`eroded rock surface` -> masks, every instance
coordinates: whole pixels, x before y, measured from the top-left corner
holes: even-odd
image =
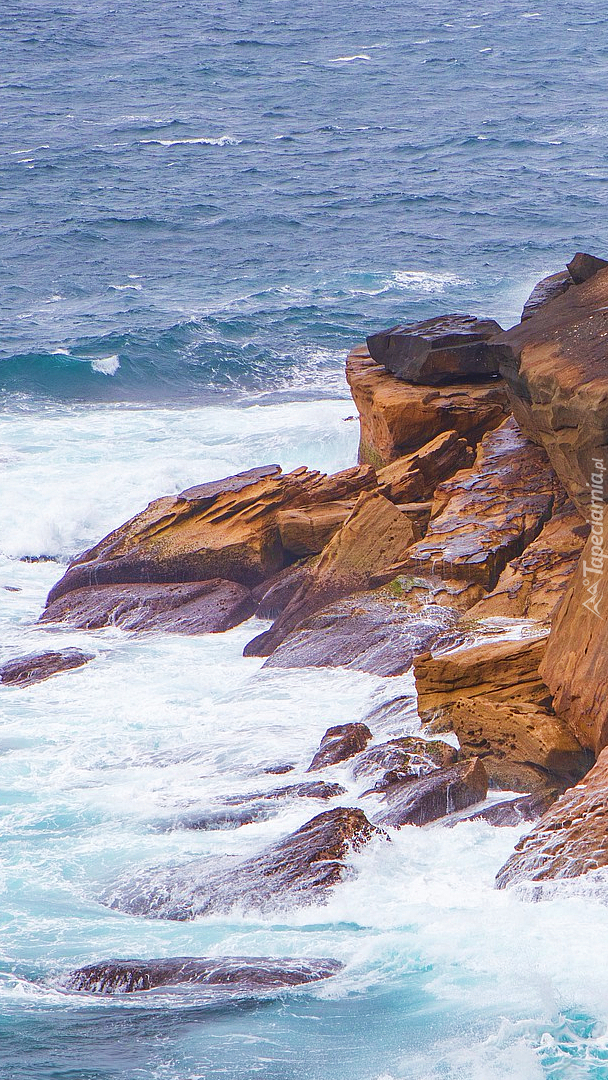
[[[374,816],[374,821],[381,825],[400,827],[407,824],[422,826],[483,800],[487,796],[488,780],[483,763],[478,758],[443,769],[439,769],[417,780],[403,780],[390,785],[383,794],[381,808]]]
[[[12,659],[0,666],[0,682],[7,685],[18,686],[27,686],[46,679],[57,674],[83,666],[94,658],[92,654],[87,654],[76,648],[68,648],[63,650],[34,653]]]
[[[383,494],[393,502],[398,503],[421,501],[430,499],[439,483],[451,476],[458,470],[468,467],[472,464],[475,454],[467,441],[452,430],[443,432],[413,453],[398,459],[378,472],[378,483]]]
[[[315,958],[298,960],[261,957],[214,957],[210,958],[176,957],[150,960],[108,960],[85,966],[72,973],[66,980],[65,987],[70,990],[104,994],[131,993],[169,986],[192,985],[228,989],[243,992],[300,985],[332,977],[342,969],[343,965],[333,959]]]
[[[364,750],[367,744],[372,738],[372,734],[367,725],[360,723],[349,723],[342,725],[337,725],[328,729],[322,739],[319,748],[308,768],[308,772],[319,770],[344,761]]]
[[[399,378],[416,384],[433,385],[457,380],[486,378],[498,374],[499,355],[488,341],[502,330],[496,321],[460,314],[437,316],[423,322],[397,326],[367,337],[367,344],[371,358]]]

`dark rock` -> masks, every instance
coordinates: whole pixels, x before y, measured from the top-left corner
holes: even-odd
[[[107,898],[111,907],[131,913],[183,921],[202,914],[225,913],[237,907],[246,910],[272,911],[290,905],[306,905],[324,902],[330,889],[350,873],[346,860],[349,852],[360,848],[376,836],[386,837],[382,830],[371,824],[360,809],[339,807],[320,814],[293,833],[249,859],[238,861],[230,858],[220,867],[214,857],[178,868],[170,867],[162,871],[150,872],[138,879],[131,876]]]
[[[86,966],[72,973],[65,982],[67,989],[102,994],[125,993],[149,990],[159,987],[185,985],[226,988],[240,992],[254,992],[261,989],[300,985],[331,977],[343,969],[341,963],[331,959],[315,958],[299,960],[258,957],[196,958],[190,956],[164,959],[142,960],[109,960]]]
[[[257,604],[256,615],[261,619],[276,619],[285,608],[310,574],[312,567],[312,560],[301,560],[285,568],[267,581],[256,587],[252,592],[254,600]]]
[[[378,824],[399,827],[407,824],[424,825],[482,800],[487,796],[488,778],[483,764],[478,758],[438,770],[418,780],[408,780],[390,785],[384,793],[380,810],[373,818]]]
[[[179,493],[177,498],[186,500],[191,503],[197,503],[200,509],[207,505],[211,505],[221,495],[232,493],[237,493],[261,480],[280,475],[281,467],[277,464],[253,468],[230,477],[193,486]]]
[[[498,356],[488,341],[502,330],[494,320],[482,320],[472,316],[454,314],[432,318],[423,322],[394,327],[367,337],[367,344],[371,357],[397,377],[416,384],[432,385],[463,379],[487,378],[498,374]]]
[[[268,774],[275,775],[281,775],[293,771],[295,768],[295,764],[291,763],[278,763],[274,765],[266,767],[263,771]]]
[[[379,771],[385,772],[397,772],[403,777],[415,778],[432,773],[441,768],[454,764],[458,756],[458,751],[443,740],[427,740],[410,736],[396,738],[384,743],[373,746],[358,755],[353,765],[353,774],[356,778],[373,775]]]
[[[535,315],[548,302],[563,294],[574,282],[567,269],[546,277],[537,283],[525,304],[522,312],[521,321],[523,322]]]
[[[372,738],[372,733],[364,723],[348,723],[329,728],[321,740],[320,746],[307,771],[316,771],[349,759],[363,750]]]
[[[37,654],[30,654],[5,662],[0,668],[0,683],[17,686],[26,686],[46,679],[56,674],[83,666],[95,657],[91,654],[87,654],[75,648],[69,648],[59,651],[53,651]]]
[[[251,593],[246,587],[235,582],[216,580],[197,583],[108,585],[75,590],[61,596],[47,607],[40,618],[40,622],[60,622],[77,628],[94,629],[114,625],[130,631],[160,631],[168,633],[197,634],[225,631],[248,619],[254,612],[255,606]]]
[[[537,820],[546,812],[558,796],[558,792],[553,790],[533,795],[525,795],[511,800],[498,802],[479,810],[469,810],[459,815],[458,820],[449,824],[456,824],[460,821],[470,821],[483,820],[496,827],[512,827]]]
[[[600,270],[608,267],[608,262],[604,259],[587,254],[578,252],[567,266],[570,276],[575,284],[579,285],[585,282]]]
[[[286,798],[309,798],[326,800],[341,795],[345,794],[345,790],[340,784],[323,781],[306,781],[274,789],[269,791],[243,795],[229,796],[225,802],[230,805],[239,805],[260,800],[278,800]],[[365,725],[345,725],[345,727],[365,727]]]
[[[383,676],[402,674],[410,668],[416,655],[431,647],[437,636],[448,628],[457,616],[448,608],[437,605],[428,605],[417,610],[399,597],[399,587],[395,587],[393,596],[390,586],[381,592],[361,593],[333,604],[305,620],[301,626],[289,635],[266,662],[265,667],[289,668],[296,667],[347,667]]]

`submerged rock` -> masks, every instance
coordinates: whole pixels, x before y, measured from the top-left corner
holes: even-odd
[[[400,827],[407,825],[424,825],[483,800],[487,796],[488,778],[483,764],[478,758],[437,770],[417,780],[408,779],[400,780],[388,786],[383,794],[380,810],[374,817],[374,821],[381,825]]]
[[[518,842],[512,855],[498,873],[495,884],[500,888],[519,882],[578,877],[598,868],[608,866],[608,748],[600,754],[595,765],[581,783],[561,795],[533,829]]]
[[[385,836],[359,809],[339,807],[320,814],[293,833],[247,860],[229,860],[227,865],[219,868],[215,859],[200,860],[188,866],[153,872],[140,879],[131,878],[112,892],[108,899],[111,907],[132,913],[167,919],[184,920],[203,914],[225,913],[236,907],[246,910],[272,911],[286,906],[323,903],[329,890],[350,874],[346,861],[350,850],[358,850],[375,836]]]
[[[344,761],[354,756],[364,749],[372,738],[372,734],[367,725],[360,723],[348,723],[329,728],[323,737],[318,750],[308,768],[308,772],[319,770]]]
[[[54,675],[83,666],[94,658],[93,654],[87,654],[76,648],[70,648],[62,650],[28,654],[5,662],[0,668],[0,683],[16,686],[26,686],[46,679]]]
[[[106,994],[139,992],[161,987],[188,985],[223,988],[243,992],[300,985],[332,977],[343,968],[343,964],[332,959],[320,958],[303,959],[255,957],[214,957],[210,958],[176,957],[150,960],[108,960],[85,966],[70,974],[65,983],[66,989],[83,992]]]
[[[433,388],[417,386],[402,381],[371,359],[366,346],[353,349],[347,360],[346,374],[360,417],[360,434],[359,460],[380,467],[418,449],[443,432],[454,430],[473,447],[484,433],[500,424],[511,411],[506,387],[500,378],[484,383],[456,383]]]
[[[235,582],[216,580],[197,583],[112,585],[92,586],[67,593],[48,605],[39,622],[59,622],[81,629],[94,629],[114,625],[130,631],[161,631],[167,633],[196,634],[225,631],[248,619],[255,612],[255,604],[249,589]]]
[[[472,380],[498,375],[499,355],[489,342],[502,329],[496,321],[460,314],[438,316],[422,322],[398,326],[367,337],[367,345],[372,358],[399,378],[416,384],[431,385],[463,379]]]
[[[544,814],[555,801],[558,796],[558,792],[552,789],[545,791],[508,800],[500,801],[480,809],[467,810],[458,815],[458,819],[445,824],[454,825],[462,821],[472,821],[483,820],[495,827],[514,827],[526,822],[536,821]]]

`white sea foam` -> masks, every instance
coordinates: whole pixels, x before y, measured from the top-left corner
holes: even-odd
[[[442,273],[422,271],[394,271],[393,280],[399,287],[409,290],[432,294],[441,293],[452,287],[471,284],[470,280],[451,273]]]
[[[216,138],[210,137],[195,137],[179,139],[144,139],[140,140],[140,145],[159,145],[165,147],[172,147],[182,145],[196,145],[233,146],[241,144],[242,140],[228,135],[224,135]]]
[[[142,291],[143,287],[141,284],[135,283],[128,283],[126,284],[110,284],[109,288],[115,291],[128,291],[126,290],[135,291]]]
[[[371,61],[371,57],[367,54],[356,54],[349,56],[343,56],[331,59],[327,62],[331,63],[350,62],[358,60],[367,61]]]
[[[115,374],[120,366],[119,355],[113,354],[112,355],[95,359],[91,361],[91,366],[94,371],[102,374],[111,376]]]

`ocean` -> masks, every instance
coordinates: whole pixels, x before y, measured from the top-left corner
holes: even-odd
[[[404,727],[383,704],[414,692],[411,676],[383,678],[341,669],[265,670],[242,647],[267,624],[256,619],[223,634],[196,638],[36,627],[47,593],[71,559],[158,496],[263,463],[337,470],[356,462],[358,429],[343,372],[347,351],[374,329],[459,310],[513,324],[533,284],[581,250],[607,254],[608,15],[588,0],[466,2],[221,0],[209,5],[187,0],[5,0],[0,13],[0,187],[2,198],[0,341],[0,660],[55,646],[78,646],[96,655],[89,666],[25,689],[0,689],[0,925],[0,1077],[7,1080],[564,1080],[608,1079],[608,925],[600,896],[560,890],[541,904],[492,884],[521,831],[472,821],[450,829],[409,827],[351,857],[354,875],[334,890],[328,904],[257,916],[240,911],[175,923],[121,914],[102,902],[124,874],[205,857],[251,854],[315,816],[318,802],[286,799],[277,815],[232,829],[188,830],[183,820],[227,795],[277,787],[277,776],[263,771],[288,761],[290,783],[300,780],[327,726],[366,718],[376,736],[391,737]],[[298,989],[217,996],[194,989],[102,998],[66,991],[62,981],[73,968],[111,957],[181,956],[332,956],[346,965],[334,979]],[[346,763],[331,773],[349,792],[329,805],[355,805],[360,789]],[[413,703],[405,726],[417,730]]]

